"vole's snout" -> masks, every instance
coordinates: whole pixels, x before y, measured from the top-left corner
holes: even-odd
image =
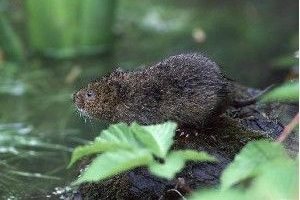
[[[75,100],[77,92],[71,94],[71,98],[73,101],[74,104],[75,102]]]
[[[76,106],[80,109],[84,109],[84,108],[87,103],[89,104],[94,103],[94,102],[96,99],[96,94],[95,92],[91,90],[87,90],[83,89],[84,90],[79,90],[79,91],[73,94],[73,101]]]
[[[73,94],[73,101],[76,106],[81,109],[84,107],[84,94],[82,94],[86,92],[80,91],[79,91]]]

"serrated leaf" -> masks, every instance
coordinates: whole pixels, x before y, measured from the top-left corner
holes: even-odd
[[[106,130],[102,131],[100,136],[95,139],[95,142],[84,146],[77,147],[73,152],[70,163],[68,167],[72,166],[75,162],[85,156],[92,155],[92,154],[101,153],[105,151],[114,151],[122,149],[128,150],[132,149],[133,150],[139,148],[139,146],[138,142],[134,136],[133,132],[131,131],[129,126],[126,126],[128,125],[124,123],[120,123],[118,124],[112,125]]]
[[[151,150],[153,154],[157,156],[157,157],[164,158],[166,157],[168,151],[173,143],[173,139],[177,125],[173,122],[166,122],[162,124],[161,124],[146,126],[141,126],[134,122],[131,126],[133,132],[140,142],[144,144],[147,148]]]
[[[102,141],[112,142],[118,144],[122,144],[123,146],[128,145],[126,146],[134,148],[137,147],[138,149],[139,145],[138,142],[134,135],[134,134],[131,130],[131,129],[127,124],[123,123],[117,123],[119,124],[110,125],[108,129],[102,131],[100,136],[98,136],[95,140],[95,141],[99,141],[104,142]]]
[[[150,170],[154,175],[168,179],[172,179],[184,166],[186,161],[215,161],[215,158],[211,156],[204,152],[199,152],[192,150],[180,150],[176,151],[172,151],[166,158],[164,163],[163,164],[155,162],[150,165],[149,168]]]
[[[162,164],[157,162],[153,162],[149,167],[150,172],[155,175],[163,178],[170,179],[174,178],[174,177],[178,171],[179,172],[184,166],[185,162],[183,158],[179,155],[170,153],[171,154],[167,156],[164,163]]]
[[[262,200],[267,199],[281,200],[282,199],[298,199],[299,189],[299,179],[297,162],[292,160],[287,160],[277,159],[276,161],[264,163],[261,169],[261,173],[253,180],[250,188],[247,192],[249,196],[250,196],[254,199]]]
[[[82,158],[82,157],[94,154],[101,153],[105,151],[110,151],[122,149],[128,149],[131,147],[127,147],[129,146],[123,144],[105,141],[99,141],[83,146],[76,147],[72,154],[71,160],[68,166],[68,168],[72,166],[75,162]]]
[[[294,81],[296,82],[287,83],[275,88],[262,97],[261,101],[264,102],[276,101],[283,102],[298,102],[299,98],[299,81]]]
[[[233,162],[229,164],[229,165],[223,172],[221,179],[221,185],[222,189],[227,189],[237,183],[248,178],[253,177],[258,174],[262,165],[267,162],[270,162],[276,159],[286,160],[290,159],[281,145],[277,143],[273,143],[265,140],[259,140],[261,141],[256,141],[248,143],[235,158]]]
[[[99,153],[103,153],[102,155],[98,155],[82,174],[82,176],[73,184],[79,184],[83,182],[90,182],[102,180],[116,174],[139,166],[148,165],[150,170],[156,175],[170,179],[174,177],[176,173],[184,167],[185,162],[189,160],[206,161],[216,161],[213,157],[203,152],[197,152],[193,150],[184,150],[174,151],[167,155],[172,144],[176,128],[176,123],[169,122],[157,125],[143,126],[133,123],[129,128],[126,124],[122,123],[110,126],[107,130],[102,131],[101,135],[97,137],[94,143],[76,149],[73,154],[70,165],[71,165],[79,159],[87,155]],[[153,161],[153,155],[166,160],[164,164],[157,163]]]
[[[94,182],[102,180],[123,172],[127,170],[133,169],[137,167],[146,165],[152,162],[152,156],[150,152],[146,150],[141,150],[137,152],[129,151],[121,150],[123,151],[107,152],[102,154],[96,157],[93,161],[73,184],[73,185],[77,185],[86,182]]]

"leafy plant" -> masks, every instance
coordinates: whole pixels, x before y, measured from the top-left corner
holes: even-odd
[[[84,146],[78,147],[74,150],[69,167],[70,166],[83,157],[90,155],[97,155],[97,156],[74,183],[75,184],[79,184],[85,182],[93,182],[102,180],[131,169],[142,166],[147,166],[152,174],[163,178],[172,179],[184,166],[186,161],[215,161],[215,158],[204,152],[200,152],[192,150],[174,150],[170,151],[171,146],[172,146],[176,128],[176,123],[170,122],[164,122],[166,123],[156,125],[142,126],[136,123],[132,123],[129,127],[127,124],[123,123],[112,125],[106,130],[102,131],[101,135],[95,139],[95,141]]]
[[[249,142],[236,157],[234,160],[224,171],[221,178],[221,184],[219,188],[214,190],[198,191],[191,196],[190,200],[205,199],[263,199],[270,199],[274,200],[287,199],[297,199],[299,184],[297,169],[298,169],[298,160],[294,160],[289,157],[281,144],[264,140]]]
[[[23,45],[19,37],[16,33],[8,19],[6,15],[7,14],[2,13],[0,9],[0,46],[1,48],[4,52],[7,59],[8,60],[20,61],[24,60],[24,54]]]
[[[274,101],[285,102],[298,102],[299,100],[299,79],[298,81],[290,82],[284,84],[274,89],[262,97],[261,101],[264,102],[270,102]],[[278,142],[281,142],[287,138],[288,136],[299,123],[299,113],[288,123],[290,124],[286,125],[280,136],[277,139]]]
[[[262,99],[262,101],[267,102],[273,101],[288,102],[297,102],[299,98],[299,81],[296,81],[292,82],[286,83],[276,88],[275,88],[264,96]]]
[[[49,1],[29,0],[25,2],[26,13],[28,21],[27,26],[30,43],[30,47],[34,50],[44,55],[56,58],[67,58],[79,55],[87,55],[104,52],[110,49],[113,38],[112,30],[112,26],[114,22],[114,13],[116,1],[114,0],[88,0],[84,1],[72,0],[55,0]],[[47,26],[42,27],[45,23]]]
[[[221,185],[222,189],[227,189],[241,182],[250,178],[254,177],[262,172],[260,168],[263,168],[265,163],[272,162],[279,159],[283,161],[289,160],[288,156],[281,145],[277,143],[271,143],[267,141],[261,140],[263,141],[251,142],[245,146],[241,152],[236,156],[234,160],[227,168],[223,173],[221,179]]]
[[[292,67],[293,66],[297,66],[298,64],[298,60],[296,55],[299,53],[297,52],[296,51],[295,55],[291,54],[285,55],[273,60],[271,64],[273,65],[275,69],[288,69]]]

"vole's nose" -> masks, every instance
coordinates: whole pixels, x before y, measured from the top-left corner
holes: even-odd
[[[72,95],[70,96],[74,103],[75,101],[75,99],[76,93],[72,93],[74,94],[70,94]]]
[[[76,103],[77,98],[78,100],[79,94],[79,90],[78,92],[74,92],[72,95],[73,103]]]
[[[78,91],[78,92],[73,93],[73,101],[75,105],[79,108],[82,108],[84,105],[84,100],[82,92],[83,93],[82,91]]]

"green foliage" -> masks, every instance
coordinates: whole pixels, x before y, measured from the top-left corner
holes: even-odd
[[[127,150],[131,150],[138,149],[138,144],[134,137],[133,132],[129,129],[127,125],[123,123],[120,123],[113,126],[111,126],[106,130],[102,131],[102,132],[101,136],[96,138],[94,143],[89,144],[84,146],[78,147],[74,150],[69,166],[73,165],[76,161],[85,156],[86,156],[107,151],[113,151],[121,149]]]
[[[94,142],[94,143],[76,148],[73,153],[71,160],[68,166],[69,167],[70,167],[77,161],[82,157],[94,154],[112,150],[116,149],[119,146],[112,142],[111,143],[107,142],[108,143],[98,142]]]
[[[261,101],[266,102],[274,101],[287,102],[298,102],[299,98],[299,81],[293,81],[295,82],[290,82],[282,85],[274,89],[266,94],[261,100]]]
[[[287,199],[298,199],[297,197],[299,193],[298,167],[298,163],[296,161],[285,159],[277,159],[272,162],[268,162],[262,165],[260,170],[261,172],[256,178],[253,182],[251,187],[250,187],[248,192],[249,196],[252,195],[253,199],[272,199],[276,200]]]
[[[176,128],[176,124],[174,123],[166,123],[162,124],[159,126],[155,125],[145,126],[141,126],[136,123],[133,123],[131,127],[136,136],[152,153],[158,157],[163,158],[165,158],[167,153],[171,146],[173,142],[173,138],[175,133]],[[170,134],[165,134],[168,133]]]
[[[273,60],[272,63],[274,67],[274,68],[279,69],[288,69],[298,64],[298,59],[294,56],[296,55],[292,55],[291,54],[283,56],[282,56],[278,58]]]
[[[216,161],[213,157],[203,152],[199,152],[192,150],[187,150],[169,151],[173,142],[173,138],[175,134],[176,124],[172,122],[167,122],[162,124],[146,126],[143,126],[133,123],[129,126],[123,123],[112,125],[106,130],[102,131],[101,135],[96,138],[94,142],[84,146],[76,148],[73,153],[69,167],[70,166],[83,157],[89,155],[98,155],[84,171],[79,178],[74,184],[79,184],[85,182],[92,182],[102,180],[131,169],[142,166],[148,166],[150,171],[155,175],[163,178],[172,179],[184,166],[186,161]],[[156,161],[158,160],[162,161],[163,163]]]
[[[73,184],[79,184],[85,182],[90,182],[102,180],[104,179],[133,168],[146,165],[152,162],[152,157],[147,150],[130,151],[122,150],[112,152],[107,152],[100,156],[96,157],[90,165],[86,169],[83,173]]]
[[[265,163],[271,162],[278,159],[285,160],[289,159],[286,153],[281,145],[277,143],[270,143],[267,141],[261,140],[263,141],[252,142],[245,146],[241,152],[236,156],[234,160],[227,168],[223,173],[221,179],[221,183],[222,189],[227,189],[240,182],[249,178],[251,178],[259,174],[261,171],[260,167],[263,167]]]
[[[79,34],[80,32],[80,42],[85,51],[90,51],[97,50],[97,48],[95,49],[95,45],[106,45],[111,43],[113,39],[112,28],[114,21],[114,16],[115,12],[114,12],[116,4],[116,0],[87,0],[85,1],[79,1],[80,3],[79,8],[81,13],[80,22],[79,26],[80,26]],[[101,29],[98,28],[101,27]]]
[[[2,48],[8,60],[19,61],[25,60],[24,59],[24,55],[23,46],[19,37],[14,30],[6,16],[4,14],[0,13],[0,51]]]
[[[289,199],[297,199],[299,185],[298,182],[298,160],[294,160],[289,157],[281,144],[262,140],[248,143],[236,157],[234,160],[224,171],[221,178],[221,184],[219,189],[204,191],[199,191],[193,194],[190,199],[192,200],[203,199],[255,199],[259,200],[270,199],[274,200]]]
[[[153,162],[153,163],[149,165],[149,170],[154,174],[158,176],[167,178],[168,179],[172,179],[176,173],[180,171],[184,166],[186,161],[216,161],[213,157],[204,152],[198,152],[191,150],[181,150],[177,151],[173,151],[166,157],[165,162],[161,164],[162,163]]]
[[[30,47],[34,50],[47,56],[58,58],[65,58],[75,56],[79,54],[95,54],[103,51],[110,47],[113,37],[112,32],[112,28],[115,5],[115,0],[88,0],[84,1],[74,0],[55,0],[49,1],[29,0],[25,3],[26,7],[28,22],[27,24],[28,34],[30,41]]]

